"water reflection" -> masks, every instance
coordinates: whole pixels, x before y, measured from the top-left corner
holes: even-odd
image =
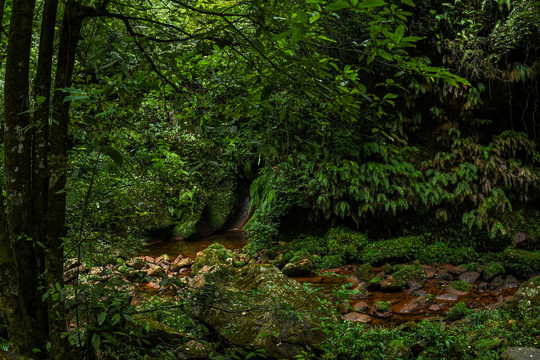
[[[162,241],[150,244],[146,249],[146,254],[155,257],[159,256],[163,254],[168,254],[170,258],[174,258],[178,255],[181,254],[186,257],[195,258],[197,253],[205,249],[213,243],[219,243],[228,249],[236,249],[244,247],[247,243],[244,232],[227,232],[202,238],[194,239],[186,239],[166,241]]]

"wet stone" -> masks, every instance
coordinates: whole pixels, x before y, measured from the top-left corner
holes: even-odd
[[[504,283],[504,287],[507,288],[511,289],[513,288],[517,288],[519,287],[519,283],[517,279],[513,276],[511,275],[509,275],[505,278]]]
[[[443,294],[436,296],[436,299],[442,301],[457,301],[458,299],[458,295],[454,293],[445,293],[447,294]]]
[[[459,280],[465,281],[469,283],[469,284],[473,284],[477,282],[477,281],[480,277],[481,274],[478,272],[472,272],[468,271],[459,275]]]
[[[533,360],[540,359],[540,349],[524,347],[510,347],[500,355],[500,360]]]
[[[365,314],[361,314],[357,312],[352,312],[347,314],[343,315],[343,318],[348,321],[360,323],[371,323],[373,320],[371,316]]]
[[[448,269],[448,272],[453,275],[460,275],[465,272],[466,272],[466,270],[463,266],[459,265],[455,266],[454,266]]]
[[[350,295],[351,300],[363,300],[368,299],[370,294],[366,288],[361,286],[358,286],[353,289],[352,290],[351,297]]]
[[[352,306],[352,308],[354,311],[361,312],[367,311],[369,309],[369,305],[365,302],[361,302],[363,301],[355,303]]]
[[[441,269],[436,273],[435,277],[436,279],[444,281],[451,281],[453,280],[453,276],[445,269]]]
[[[386,291],[400,291],[404,289],[406,287],[407,283],[403,280],[394,278],[395,277],[389,276],[386,278],[381,280],[380,285],[381,290]]]
[[[421,296],[408,300],[403,301],[393,306],[392,307],[393,312],[399,314],[412,314],[424,311],[430,306],[433,301],[433,298],[429,299],[424,296]]]
[[[504,282],[502,277],[501,276],[497,276],[491,281],[490,286],[490,290],[493,291],[499,291],[503,289],[504,287]]]

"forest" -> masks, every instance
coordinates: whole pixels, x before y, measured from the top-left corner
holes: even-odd
[[[540,0],[0,0],[1,183],[0,218],[0,358],[5,359],[130,359],[255,359],[540,359],[540,147]]]

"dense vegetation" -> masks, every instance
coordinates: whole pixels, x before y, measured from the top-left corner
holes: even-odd
[[[288,260],[309,258],[317,269],[330,269],[352,262],[376,265],[401,262],[469,264],[480,262],[502,267],[523,279],[540,269],[539,136],[540,2],[533,0],[367,0],[243,1],[164,0],[159,2],[72,0],[0,1],[0,23],[3,130],[2,200],[0,210],[0,301],[3,317],[0,333],[6,347],[29,358],[175,358],[173,344],[147,345],[151,319],[198,338],[209,330],[194,320],[190,295],[172,302],[154,298],[135,308],[125,281],[131,277],[124,260],[140,253],[150,238],[195,237],[223,230],[246,197],[250,196],[253,215],[245,228],[250,240],[244,251],[252,256],[270,248]],[[387,330],[341,324],[325,328],[330,338],[313,354],[304,354],[305,358],[400,358],[399,350],[426,339],[423,358],[494,358],[508,345],[538,346],[538,310],[460,313],[450,320],[466,317],[458,328],[428,322]],[[74,258],[91,266],[117,265],[120,270],[105,283],[82,277],[73,287],[64,286],[63,261]],[[215,351],[215,358],[265,357],[264,351],[224,345]],[[485,332],[505,341],[494,344]],[[183,289],[184,283],[163,279]]]

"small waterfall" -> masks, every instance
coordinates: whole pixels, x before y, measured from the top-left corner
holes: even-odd
[[[226,227],[228,231],[237,231],[242,230],[243,227],[249,219],[251,214],[250,211],[250,198],[245,196],[244,200],[239,203],[238,207],[235,212],[233,217],[230,222],[230,226]]]

